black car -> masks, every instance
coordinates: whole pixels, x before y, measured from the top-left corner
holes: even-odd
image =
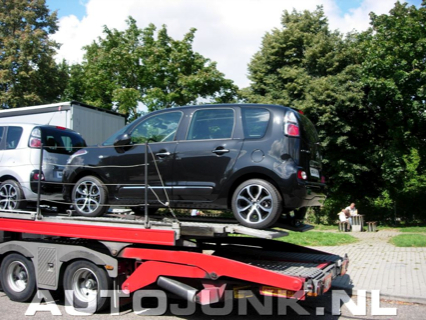
[[[232,209],[236,219],[243,225],[255,228],[265,228],[273,225],[283,213],[299,208],[303,217],[304,208],[320,205],[324,197],[324,179],[321,175],[321,157],[317,133],[312,123],[302,114],[291,108],[277,105],[241,104],[223,104],[180,107],[153,112],[132,122],[105,141],[101,146],[79,150],[69,160],[63,174],[65,200],[72,202],[78,215],[91,217],[102,215],[110,205],[143,205],[145,188],[145,153],[148,153],[148,172],[149,206],[153,209],[169,205],[174,208],[221,209]]]

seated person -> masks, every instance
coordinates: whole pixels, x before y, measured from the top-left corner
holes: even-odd
[[[348,210],[350,212],[350,216],[354,216],[358,215],[358,211],[357,210],[355,207],[355,203],[351,203],[350,206],[346,207],[345,210]]]
[[[343,209],[338,213],[339,217],[339,221],[341,222],[345,222],[346,223],[348,228],[350,229],[351,223],[352,222],[350,217],[350,213],[349,210]],[[346,230],[346,227],[345,228]]]

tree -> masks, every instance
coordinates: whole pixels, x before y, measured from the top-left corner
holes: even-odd
[[[85,90],[79,90],[74,82],[74,92],[85,92],[84,101],[100,107],[113,108],[114,104],[119,111],[133,117],[137,116],[137,109],[138,103],[144,104],[149,111],[194,103],[200,98],[208,101],[229,102],[235,98],[237,89],[231,80],[225,79],[223,74],[217,70],[216,64],[193,50],[192,45],[196,30],[192,29],[180,40],[174,40],[168,35],[166,25],[157,31],[156,27],[152,24],[144,29],[139,29],[134,19],[130,17],[127,21],[128,27],[125,31],[111,30],[104,26],[105,38],[100,38],[85,48],[85,59],[82,65],[85,80],[81,84]],[[71,79],[76,74],[71,73]]]
[[[386,183],[386,187],[392,199],[406,202],[403,198],[410,199],[409,193],[416,194],[415,188],[420,190],[419,187],[407,189],[407,172],[412,172],[413,168],[409,166],[407,159],[412,159],[414,149],[419,158],[416,162],[417,174],[424,172],[426,163],[426,32],[424,24],[426,20],[426,2],[423,0],[422,7],[418,8],[397,2],[388,15],[379,15],[371,14],[371,28],[361,45],[365,59],[362,65],[363,81],[367,95],[368,106],[376,112],[376,133],[380,142],[376,151],[382,171],[382,178]]]
[[[314,12],[305,11],[300,13],[294,10],[291,13],[285,10],[282,17],[282,28],[274,30],[264,36],[260,51],[255,54],[249,66],[249,77],[252,83],[249,89],[244,90],[246,98],[253,101],[273,102],[296,107],[304,107],[303,102],[306,98],[306,86],[314,79],[330,75],[335,75],[345,68],[352,60],[350,52],[345,51],[346,44],[339,32],[331,32],[328,27],[328,23],[321,6]]]
[[[56,64],[53,57],[56,53],[55,49],[60,46],[48,37],[57,31],[57,19],[56,12],[50,13],[43,0],[39,1],[31,0],[2,0],[0,4],[0,108],[11,108],[43,103],[50,103],[57,100],[66,86],[67,74],[64,69]]]

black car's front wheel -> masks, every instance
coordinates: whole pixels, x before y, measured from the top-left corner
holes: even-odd
[[[280,194],[273,184],[267,181],[260,179],[252,179],[246,181],[238,186],[235,191],[232,200],[232,209],[235,217],[239,222],[245,226],[258,229],[266,228],[272,226],[277,221],[281,214],[282,210],[282,199]]]
[[[97,217],[103,215],[107,211],[109,207],[107,204],[107,190],[101,180],[96,177],[92,176],[86,176],[77,181],[73,189],[72,194],[72,201],[75,209],[78,215],[89,217]]]

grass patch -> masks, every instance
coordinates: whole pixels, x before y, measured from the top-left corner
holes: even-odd
[[[389,242],[398,247],[426,247],[426,235],[418,234],[402,234],[391,238]]]
[[[303,246],[335,246],[349,244],[359,241],[356,238],[348,234],[340,233],[331,233],[311,231],[305,232],[296,232],[288,231],[290,236],[279,238],[277,240]]]
[[[401,232],[418,233],[426,233],[426,227],[402,227],[397,229]]]
[[[328,225],[318,224],[306,223],[312,225],[316,228],[314,230],[318,231],[333,230],[337,230],[338,228],[337,224],[335,225]]]

